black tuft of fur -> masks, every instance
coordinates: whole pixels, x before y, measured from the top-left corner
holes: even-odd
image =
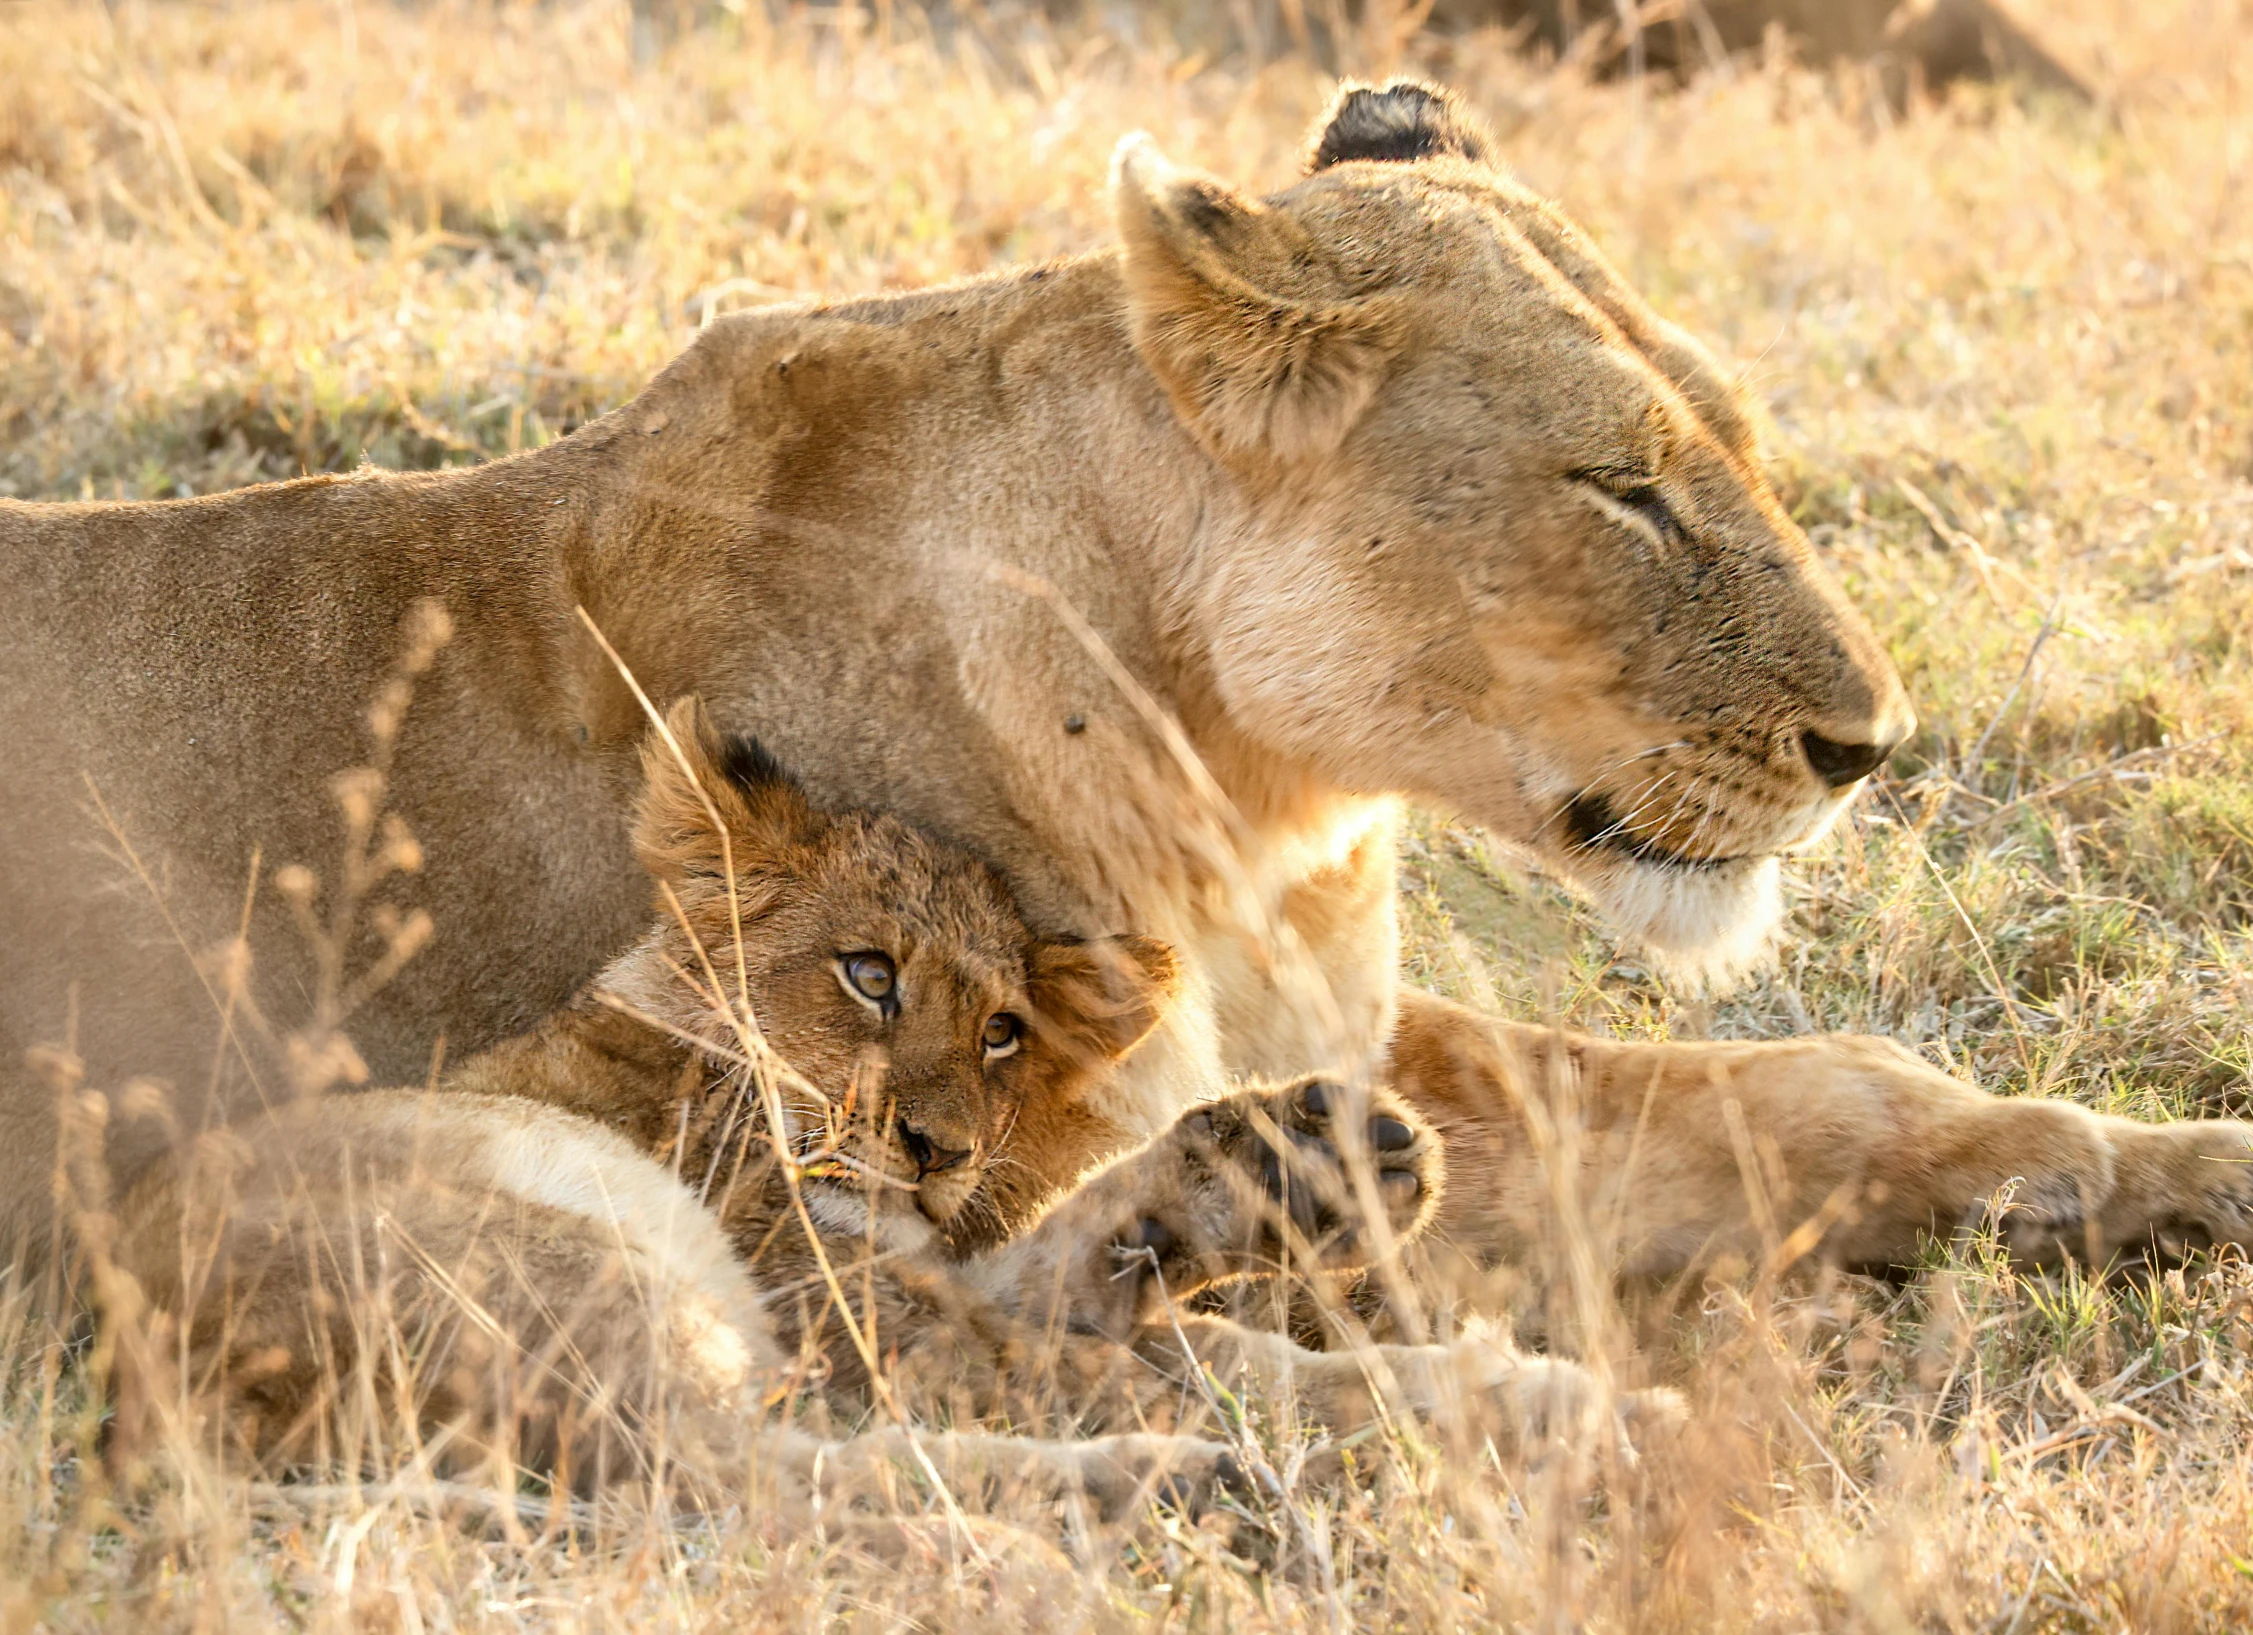
[[[1491,162],[1492,141],[1452,92],[1424,82],[1398,78],[1379,86],[1351,83],[1343,85],[1320,129],[1306,166],[1310,174],[1349,161],[1408,162],[1446,156],[1481,164]]]
[[[720,757],[720,767],[725,776],[749,793],[777,787],[796,789],[796,781],[776,758],[752,735],[745,733],[730,733],[723,736]]]

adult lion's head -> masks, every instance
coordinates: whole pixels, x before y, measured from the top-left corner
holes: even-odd
[[[1777,857],[1817,838],[1913,725],[1905,694],[1878,642],[1820,565],[1763,478],[1746,404],[1703,349],[1650,312],[1570,222],[1491,163],[1491,142],[1445,92],[1399,83],[1346,89],[1316,135],[1305,180],[1263,201],[1170,163],[1142,136],[1120,145],[1113,185],[1135,343],[1194,435],[1234,473],[1245,503],[1203,553],[1183,596],[1181,625],[1204,632],[1214,684],[1234,725],[1348,790],[1412,792],[1455,808],[1584,886],[1627,933],[1686,968],[1725,972],[1758,950],[1775,921]]]

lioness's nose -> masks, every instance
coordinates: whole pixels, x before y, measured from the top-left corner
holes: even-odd
[[[1828,701],[1804,717],[1798,745],[1808,768],[1832,790],[1842,790],[1875,772],[1912,735],[1917,719],[1898,673],[1865,623],[1848,612],[1844,646],[1845,667],[1833,682]]]
[[[1832,788],[1841,788],[1870,774],[1887,759],[1897,745],[1883,742],[1839,742],[1811,730],[1801,735],[1802,749],[1811,768]]]
[[[917,1165],[918,1179],[956,1167],[972,1157],[972,1148],[953,1148],[937,1144],[924,1132],[903,1119],[898,1126],[903,1145],[909,1157]]]
[[[1843,742],[1810,729],[1801,734],[1801,746],[1809,766],[1830,788],[1839,789],[1868,776],[1884,763],[1906,738],[1908,728],[1886,729],[1872,738]]]

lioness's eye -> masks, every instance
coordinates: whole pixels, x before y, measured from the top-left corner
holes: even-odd
[[[1574,473],[1575,478],[1598,489],[1618,504],[1635,513],[1667,544],[1677,544],[1688,540],[1688,531],[1656,484],[1640,473],[1605,469]]]
[[[894,999],[896,984],[896,971],[893,961],[886,955],[871,950],[841,956],[841,968],[847,985],[858,995],[881,1006],[889,1006]]]
[[[984,1026],[982,1037],[986,1055],[990,1058],[1004,1057],[1016,1052],[1022,1036],[1022,1024],[1017,1017],[1009,1013],[996,1013],[988,1018]]]
[[[1687,531],[1656,486],[1646,484],[1631,487],[1616,493],[1614,497],[1641,516],[1665,542],[1677,543],[1687,538]]]

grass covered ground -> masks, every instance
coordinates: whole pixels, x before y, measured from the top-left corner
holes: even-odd
[[[2245,1112],[2253,1097],[2253,117],[2253,7],[2240,0],[2055,0],[2043,27],[2101,93],[2094,108],[1973,90],[1897,113],[1857,79],[1754,64],[1683,88],[1591,83],[1514,58],[1495,37],[1439,42],[1365,30],[1354,67],[1434,71],[1467,92],[1528,180],[1563,200],[1656,303],[1744,370],[1772,411],[1773,469],[1793,511],[1874,618],[1905,670],[1924,725],[1829,851],[1799,869],[1793,939],[1773,976],[1722,1002],[1687,1002],[1620,960],[1586,917],[1458,826],[1422,817],[1407,842],[1412,978],[1507,1010],[1635,1036],[1773,1036],[1834,1027],[1888,1033],[1990,1087],[2151,1117]],[[910,286],[1102,243],[1107,155],[1126,129],[1246,182],[1281,184],[1329,84],[1308,64],[1186,57],[1164,34],[1053,33],[979,16],[936,42],[902,11],[888,36],[845,7],[776,28],[738,15],[639,53],[624,5],[10,3],[0,14],[0,492],[31,498],[186,495],[309,470],[466,462],[548,440],[630,394],[710,313],[790,295]],[[730,1630],[837,1620],[871,1628],[1347,1627],[2216,1631],[2253,1625],[2253,1271],[2234,1260],[2116,1289],[2015,1276],[1975,1242],[1943,1248],[1900,1285],[1738,1283],[1695,1292],[1643,1359],[1701,1403],[1708,1480],[1643,1508],[1593,1499],[1567,1473],[1400,1437],[1360,1495],[1303,1490],[1272,1510],[1262,1551],[1178,1524],[1136,1547],[1066,1547],[1046,1517],[971,1540],[924,1516],[886,1547],[734,1517],[686,1530],[626,1516],[543,1533],[418,1494],[180,1482],[151,1501],[110,1509],[74,1453],[87,1415],[76,1356],[11,1333],[0,1397],[0,1630]]]

